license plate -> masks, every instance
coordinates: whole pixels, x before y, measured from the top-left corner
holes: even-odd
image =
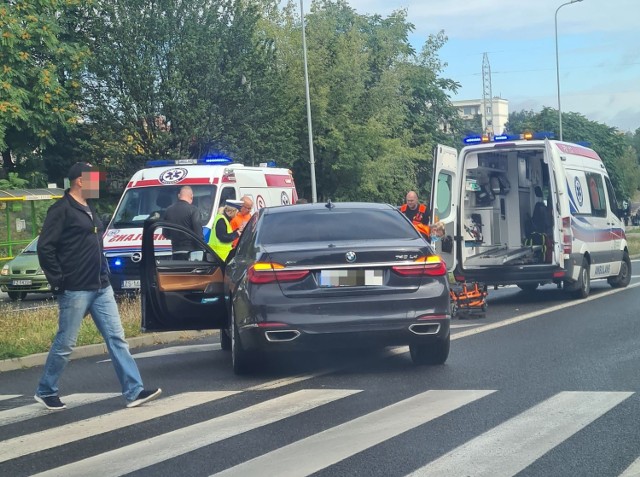
[[[121,285],[122,289],[139,289],[140,287],[140,280],[123,280]]]
[[[17,286],[33,285],[32,284],[32,280],[27,279],[24,279],[20,280],[12,280],[12,285]]]
[[[383,270],[378,270],[349,269],[345,270],[322,270],[320,273],[320,287],[342,287],[365,286],[378,286],[383,285]]]

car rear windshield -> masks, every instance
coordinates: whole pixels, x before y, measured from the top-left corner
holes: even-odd
[[[406,221],[399,211],[389,209],[385,210],[377,209],[324,209],[297,211],[293,207],[285,213],[265,214],[257,239],[262,244],[314,242],[382,240],[416,238],[417,233],[410,223]]]

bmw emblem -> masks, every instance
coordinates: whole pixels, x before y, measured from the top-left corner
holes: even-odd
[[[356,261],[356,253],[352,251],[350,251],[345,254],[345,258],[348,263],[352,263]]]
[[[142,257],[142,253],[140,252],[136,252],[132,254],[131,258],[132,262],[137,263],[141,261]]]

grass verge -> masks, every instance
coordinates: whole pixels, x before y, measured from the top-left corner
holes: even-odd
[[[7,305],[0,305],[0,359],[17,358],[48,351],[57,331],[58,317],[58,308],[54,301],[49,301],[45,304],[54,306],[25,310],[15,310]],[[138,297],[118,299],[118,305],[126,337],[131,338],[142,334],[140,327],[140,301]],[[103,339],[89,315],[82,322],[77,342],[77,346],[102,343]]]

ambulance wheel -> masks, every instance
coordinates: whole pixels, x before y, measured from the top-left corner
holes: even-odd
[[[627,252],[625,250],[623,257],[619,274],[615,277],[611,277],[607,279],[608,283],[614,288],[623,288],[628,286],[630,282],[631,276],[631,263],[630,258]]]
[[[439,339],[425,343],[411,343],[409,347],[411,359],[415,365],[441,365],[445,363],[448,357],[450,348],[450,335],[443,339]]]
[[[578,280],[575,285],[575,289],[572,290],[572,293],[575,298],[583,299],[589,296],[590,290],[590,268],[588,260],[585,258],[583,258]]]
[[[517,285],[522,291],[527,292],[531,292],[535,291],[538,287],[538,283],[523,283],[521,284],[517,284]]]

